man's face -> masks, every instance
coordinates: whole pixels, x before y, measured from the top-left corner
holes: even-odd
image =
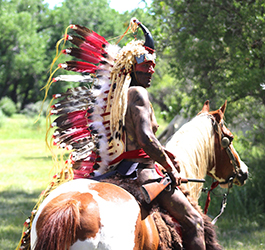
[[[155,72],[154,67],[155,67],[155,63],[152,61],[146,61],[148,62],[144,62],[140,64],[138,64],[136,63],[135,67],[135,71],[136,79],[139,85],[145,88],[146,88],[150,87],[151,83],[152,74]]]

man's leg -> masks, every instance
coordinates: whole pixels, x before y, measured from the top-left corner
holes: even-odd
[[[158,199],[160,206],[167,210],[171,216],[178,220],[181,225],[183,229],[183,244],[186,250],[204,250],[206,249],[204,237],[204,231],[203,220],[201,216],[197,210],[191,205],[183,193],[178,189],[174,189],[169,192],[163,191],[158,197]]]

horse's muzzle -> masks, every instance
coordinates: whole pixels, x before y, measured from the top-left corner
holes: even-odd
[[[234,184],[239,186],[243,186],[245,184],[248,177],[248,172],[242,173],[244,172],[237,174],[233,181]]]
[[[239,186],[243,186],[248,178],[249,174],[248,173],[248,168],[246,164],[242,161],[240,161],[240,168],[233,181],[234,184]]]

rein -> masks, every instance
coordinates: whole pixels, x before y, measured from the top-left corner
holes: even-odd
[[[233,178],[231,177],[228,182],[229,184],[227,190],[228,191],[223,194],[223,199],[221,203],[221,206],[219,214],[213,219],[211,223],[214,225],[216,225],[215,224],[219,218],[223,213],[225,209],[227,204],[227,200],[230,188],[232,187],[232,184]],[[206,201],[204,210],[204,214],[207,214],[211,199],[210,196],[211,191],[217,187],[220,183],[217,181],[216,181],[212,183],[211,186],[210,190],[208,192]]]
[[[209,205],[210,205],[211,198],[210,195],[211,191],[216,188],[219,184],[219,182],[217,181],[215,182],[213,182],[209,191],[208,192],[206,201],[204,210],[204,214],[207,214]]]
[[[230,147],[232,140],[231,140],[226,136],[224,134],[222,130],[222,123],[221,125],[217,123],[215,119],[211,116],[211,118],[213,125],[214,129],[219,136],[221,133],[221,146],[225,149],[228,156],[234,168],[235,172],[227,181],[223,182],[216,181],[211,184],[211,187],[209,191],[208,190],[207,198],[205,203],[204,214],[207,214],[211,199],[210,194],[219,184],[228,184],[227,193],[226,191],[223,195],[223,199],[221,204],[221,208],[219,214],[212,220],[212,224],[214,225],[223,213],[226,207],[227,203],[227,199],[229,192],[230,188],[231,188],[233,183],[233,179],[236,177],[239,172],[239,168],[236,162],[236,160],[232,152]]]

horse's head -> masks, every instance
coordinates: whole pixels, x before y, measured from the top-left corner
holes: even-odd
[[[233,135],[230,131],[224,124],[224,120],[223,120],[227,102],[219,109],[215,111],[210,111],[209,105],[209,101],[206,101],[201,112],[199,113],[207,113],[211,116],[215,134],[215,163],[213,167],[207,170],[207,174],[215,178],[221,185],[221,187],[227,187],[233,183],[240,186],[244,185],[246,180],[248,177],[248,168],[246,164],[241,160],[232,143],[233,139]]]

